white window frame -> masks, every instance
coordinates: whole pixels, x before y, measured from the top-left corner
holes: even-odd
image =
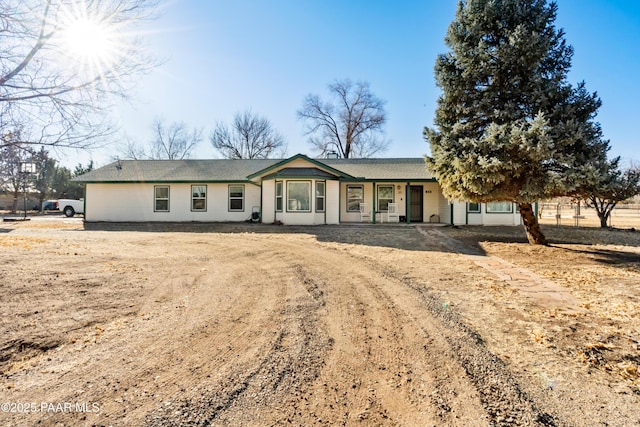
[[[387,201],[387,205],[389,203],[394,203],[395,189],[393,185],[379,185],[377,189],[377,210],[380,211],[387,211],[389,207],[382,208],[381,200],[383,200]],[[380,199],[380,189],[382,188],[390,188],[391,190],[391,197],[390,199],[386,198],[382,199],[381,197]]]
[[[348,199],[346,200],[347,212],[360,213],[360,204],[364,202],[364,185],[347,185],[346,198]],[[360,189],[362,197],[357,198],[351,197],[350,190]]]
[[[241,184],[230,184],[228,187],[228,212],[245,212],[245,186]],[[232,196],[232,188],[241,188],[242,196]],[[232,201],[235,201],[240,199],[242,206],[241,208],[232,208]],[[234,191],[233,193],[238,193],[238,191]]]
[[[311,212],[312,194],[311,189],[312,191],[311,181],[291,180],[293,181],[287,181],[287,212],[296,213],[306,213]],[[292,199],[290,193],[292,184],[296,185],[299,184],[305,184],[307,188],[308,205],[308,209],[301,209],[297,208],[298,204],[298,199]],[[295,202],[296,207],[292,209],[293,203],[291,202]]]
[[[283,210],[283,181],[276,181],[275,184],[275,208],[276,212],[282,212]]]
[[[325,207],[326,197],[326,181],[316,181],[315,186],[316,193],[315,202],[316,212],[325,212],[326,206]],[[323,188],[319,193],[319,187]],[[321,202],[322,207],[318,208]]]
[[[191,212],[207,212],[207,185],[198,184],[200,185],[191,185]],[[200,201],[204,202],[202,208],[195,208],[195,203]],[[203,188],[204,192],[203,193],[199,192],[196,194],[193,190],[197,188]]]
[[[170,212],[170,185],[154,185],[154,212]],[[158,189],[166,189],[167,193],[167,197],[158,197]],[[158,201],[166,201],[166,209],[158,209]]]
[[[490,202],[486,203],[486,212],[490,214],[498,214],[513,213],[513,203],[511,202],[503,201],[501,202]],[[502,207],[501,208],[495,209],[493,208],[498,206]],[[507,209],[506,210],[500,209],[503,207]]]
[[[466,205],[467,209],[467,213],[481,213],[481,203],[469,202],[468,201]],[[477,209],[473,209],[472,210],[471,205],[477,205]]]

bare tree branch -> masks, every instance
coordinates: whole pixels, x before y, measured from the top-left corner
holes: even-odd
[[[250,111],[235,114],[231,129],[221,122],[216,123],[215,129],[210,136],[210,140],[214,148],[226,158],[235,159],[262,159],[274,156],[281,157],[286,154],[286,144],[282,135],[273,128],[270,121],[255,114]]]
[[[190,157],[194,148],[202,141],[203,129],[189,129],[187,125],[183,122],[174,122],[167,126],[159,119],[156,119],[153,125],[155,134],[155,138],[152,142],[151,154],[150,158],[155,159],[180,160]]]
[[[157,0],[20,0],[0,0],[0,110],[2,115],[0,133],[8,133],[20,128],[26,144],[62,147],[89,148],[107,142],[115,131],[108,117],[111,108],[117,98],[127,98],[137,77],[151,69],[156,63],[145,51],[136,27],[145,20],[154,16]],[[81,35],[69,35],[70,30],[79,22],[102,32],[105,39],[105,46],[89,45],[83,55],[70,49],[69,41],[78,42]]]
[[[128,138],[124,144],[119,149],[120,154],[119,158],[139,160],[146,159],[161,160],[179,160],[186,159],[191,157],[195,148],[203,140],[203,130],[196,128],[191,129],[188,125],[183,122],[173,122],[167,125],[162,119],[156,118],[152,124],[153,138],[147,145],[141,145]]]
[[[305,133],[310,136],[308,141],[322,156],[328,152],[337,150],[342,158],[357,157],[368,157],[385,150],[389,143],[384,137],[384,126],[386,122],[385,102],[371,93],[368,82],[358,82],[354,84],[350,79],[333,81],[328,87],[332,101],[323,102],[319,96],[311,94],[306,96],[303,102],[303,107],[297,112],[298,118],[304,121],[306,125]]]

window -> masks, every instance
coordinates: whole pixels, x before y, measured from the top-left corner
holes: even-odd
[[[154,186],[154,212],[169,212],[169,186]]]
[[[486,204],[486,209],[487,213],[509,213],[513,212],[513,204],[510,202],[491,202]]]
[[[394,186],[378,186],[378,210],[383,211],[388,211],[388,204],[393,202],[394,190]]]
[[[363,186],[347,186],[347,212],[360,212],[360,203],[364,203],[364,193]]]
[[[324,212],[325,210],[325,182],[321,182],[320,181],[316,182],[316,211],[319,212]]]
[[[310,204],[311,194],[311,182],[307,181],[287,181],[287,212],[310,212],[311,210]]]
[[[282,212],[283,208],[283,182],[279,181],[275,183],[276,197],[276,211],[278,212]]]
[[[206,205],[206,199],[207,185],[192,185],[191,188],[192,195],[191,208],[192,211],[206,211],[207,206]]]
[[[476,203],[470,202],[468,203],[467,204],[467,212],[470,213],[480,213],[481,211],[481,207],[480,203]]]
[[[244,185],[229,185],[229,211],[244,211]]]

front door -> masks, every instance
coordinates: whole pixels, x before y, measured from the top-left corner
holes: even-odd
[[[423,222],[423,186],[410,186],[410,222]]]

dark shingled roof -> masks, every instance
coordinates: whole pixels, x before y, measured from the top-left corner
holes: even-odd
[[[434,175],[427,170],[424,158],[372,158],[368,159],[323,159],[318,161],[355,177],[363,177],[369,180],[401,180],[414,179],[416,180],[435,179]]]
[[[247,177],[282,162],[282,159],[255,159],[247,160],[213,159],[211,160],[120,160],[94,170],[75,178],[74,181],[94,183],[123,182],[247,182]],[[434,180],[434,176],[426,168],[424,158],[380,158],[376,159],[313,159],[315,163],[323,164],[357,178],[369,180]],[[292,158],[306,157],[298,155]],[[301,168],[308,172],[309,168]],[[292,167],[286,169],[291,172]]]
[[[276,159],[248,160],[212,159],[214,160],[121,160],[79,176],[74,180],[84,182],[199,182],[230,181],[234,182],[247,181],[247,176],[258,170],[266,168],[280,161]]]
[[[335,175],[326,172],[317,168],[310,167],[308,168],[295,168],[284,168],[272,174],[265,176],[264,179],[281,178],[286,178],[305,177],[310,178],[331,179],[335,179]]]

